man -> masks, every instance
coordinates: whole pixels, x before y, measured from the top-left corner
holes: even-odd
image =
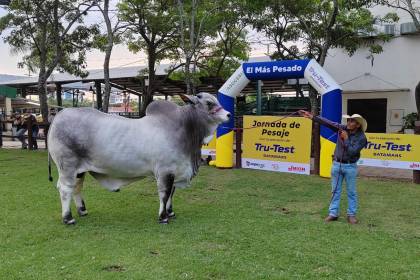
[[[37,122],[37,118],[32,114],[31,115],[30,113],[25,116],[25,121],[24,125],[27,127],[29,127],[29,123],[31,124],[32,138],[32,147],[30,147],[30,149],[37,150],[38,148],[37,138],[39,133],[39,126]]]
[[[50,108],[49,114],[48,117],[48,123],[51,124],[56,114],[56,112],[55,108]]]
[[[325,118],[313,115],[306,111],[300,110],[299,114],[304,117],[311,119],[337,132],[338,134],[337,144],[334,153],[333,164],[331,172],[332,196],[329,208],[329,215],[325,218],[325,222],[329,222],[336,221],[339,216],[339,209],[343,179],[345,179],[348,199],[347,220],[349,224],[357,224],[356,214],[358,206],[358,200],[356,188],[357,162],[360,157],[360,151],[367,145],[367,140],[364,133],[367,128],[367,122],[361,115],[357,114],[351,116],[345,115],[342,117],[347,120],[347,124],[343,125],[333,122]]]
[[[1,148],[3,144],[3,140],[2,136],[3,132],[3,124],[4,118],[2,113],[0,113],[0,148]]]
[[[16,127],[16,136],[22,144],[22,149],[27,149],[28,144],[26,143],[25,134],[27,130],[27,125],[26,127],[24,119],[21,115],[17,115],[14,117],[14,121],[13,123]]]

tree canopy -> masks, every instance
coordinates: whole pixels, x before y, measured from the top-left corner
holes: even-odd
[[[372,53],[381,52],[380,40],[367,40],[365,35],[372,32],[375,19],[368,8],[379,1],[392,5],[400,1],[358,0],[353,1],[339,0],[263,0],[259,1],[241,0],[120,0],[116,7],[118,19],[113,27],[108,13],[110,6],[110,0],[62,0],[12,0],[8,9],[9,14],[0,19],[0,30],[5,41],[12,46],[13,50],[24,54],[20,66],[39,73],[39,85],[40,97],[45,93],[45,81],[53,71],[65,71],[81,76],[86,75],[86,50],[94,46],[105,51],[104,67],[106,80],[109,80],[109,61],[114,42],[124,42],[133,53],[146,53],[148,62],[146,74],[149,82],[148,87],[143,80],[146,91],[142,111],[153,98],[155,83],[155,71],[157,64],[164,60],[173,62],[173,67],[168,74],[169,78],[185,80],[187,93],[194,93],[200,77],[204,76],[225,79],[236,69],[241,61],[247,60],[250,50],[250,34],[262,34],[274,48],[269,54],[274,59],[315,58],[323,66],[330,48],[342,48],[351,55],[361,46],[369,46]],[[100,30],[99,26],[89,26],[83,22],[92,7],[97,7],[103,14],[102,36],[97,36]],[[117,35],[123,26],[126,32],[122,41]],[[105,82],[108,95],[111,86]],[[378,39],[387,40],[385,36]]]
[[[45,86],[48,78],[54,70],[65,71],[81,76],[87,75],[85,70],[86,50],[91,47],[91,38],[96,32],[97,28],[93,27],[89,27],[83,24],[83,18],[94,4],[94,1],[50,0],[13,0],[8,7],[8,14],[0,19],[0,34],[4,36],[4,41],[10,45],[15,52],[24,54],[20,67],[27,67],[30,71],[39,73],[38,86],[38,90],[40,97],[42,115],[46,120],[48,113],[46,91]]]

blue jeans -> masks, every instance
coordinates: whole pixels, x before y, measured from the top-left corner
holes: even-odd
[[[16,132],[16,136],[22,144],[22,148],[26,148],[27,146],[26,140],[25,138],[25,134],[27,129],[26,128],[22,128],[20,129]]]
[[[347,216],[355,216],[357,211],[358,203],[358,198],[356,188],[357,165],[356,163],[350,164],[346,164],[342,163],[340,169],[340,163],[335,161],[334,160],[331,172],[332,198],[329,208],[329,215],[336,217],[339,217],[340,201],[341,196],[343,179],[345,179],[346,183],[348,202]]]

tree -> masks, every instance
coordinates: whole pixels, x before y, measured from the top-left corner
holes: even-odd
[[[8,10],[8,14],[0,19],[0,32],[3,36],[4,31],[11,31],[4,36],[4,41],[11,45],[14,51],[24,53],[25,55],[20,66],[28,67],[32,71],[39,70],[37,90],[39,91],[41,110],[44,121],[48,116],[48,110],[46,86],[47,80],[54,70],[66,71],[81,76],[86,75],[85,68],[85,52],[91,45],[91,36],[95,33],[96,27],[90,28],[83,26],[83,18],[96,1],[48,0],[16,0],[11,2]]]
[[[380,0],[379,3],[383,5],[387,5],[387,6],[402,10],[408,13],[411,17],[416,28],[419,33],[420,31],[420,5],[417,1],[417,7],[415,1],[411,0]],[[417,108],[418,115],[420,116],[420,81],[415,90],[415,97]],[[396,20],[399,18],[392,13],[390,13],[386,16],[390,17],[394,17]]]
[[[215,6],[213,1],[201,0],[191,0],[187,1],[181,0],[177,0],[178,16],[177,20],[179,49],[178,58],[182,61],[184,66],[183,73],[186,85],[186,94],[195,94],[195,78],[197,70],[197,63],[200,57],[200,53],[207,47],[206,41],[208,41],[216,36],[217,26],[214,15],[220,9],[217,1]]]
[[[380,0],[376,2],[380,3],[378,4],[386,5],[390,7],[402,10],[406,12],[410,15],[417,30],[418,31],[420,32],[420,3],[417,2],[419,1],[413,0]]]
[[[246,28],[248,25],[246,9],[242,1],[218,1],[219,8],[218,12],[211,21],[216,23],[216,36],[215,41],[209,44],[204,50],[200,49],[197,63],[201,70],[202,69],[206,76],[215,77],[223,79],[227,79],[238,67],[240,63],[240,60],[244,61],[248,59],[248,54],[250,50],[249,44],[246,39],[247,32]]]
[[[156,64],[163,59],[170,57],[170,53],[176,50],[176,40],[174,39],[177,31],[175,21],[176,13],[175,6],[171,0],[158,0],[154,1],[144,0],[123,0],[118,6],[121,20],[126,24],[129,31],[128,38],[128,43],[129,49],[135,53],[142,51],[146,52],[148,60],[147,74],[149,83],[143,96],[143,100],[141,108],[140,115],[144,115],[147,105],[153,101],[153,96],[156,85]]]
[[[118,19],[113,23],[109,15],[110,9],[110,0],[103,0],[103,7],[100,2],[97,5],[103,16],[106,27],[106,34],[102,36],[96,37],[96,45],[100,50],[105,52],[104,65],[104,83],[105,85],[103,99],[103,104],[98,104],[98,108],[100,105],[103,112],[108,112],[110,95],[111,94],[110,73],[109,68],[110,64],[110,60],[113,48],[115,44],[120,42],[121,38],[120,38],[126,26],[121,24],[121,21]]]
[[[296,43],[299,39],[299,30],[296,29],[297,18],[287,9],[288,1],[284,0],[265,0],[263,1],[257,1],[258,4],[253,7],[255,11],[254,16],[251,20],[252,25],[258,32],[262,32],[269,41],[268,43],[275,46],[275,51],[270,55],[271,59],[279,60],[298,59],[303,55],[299,53],[299,49],[296,45]]]

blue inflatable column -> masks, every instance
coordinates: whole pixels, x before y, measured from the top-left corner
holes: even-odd
[[[234,111],[234,103],[236,95],[238,95],[249,82],[249,81],[243,72],[242,67],[239,67],[229,79],[225,83],[219,90],[218,95],[218,99],[223,108],[231,113],[231,118],[228,123],[224,123],[219,126],[217,130],[216,149],[216,160],[213,164],[217,167],[224,168],[233,168],[233,146],[234,132],[233,132],[235,116]]]

